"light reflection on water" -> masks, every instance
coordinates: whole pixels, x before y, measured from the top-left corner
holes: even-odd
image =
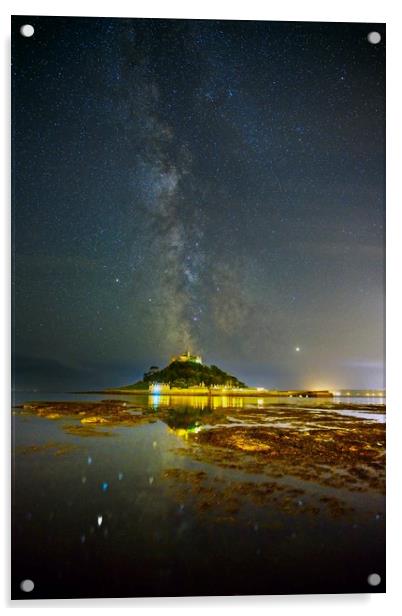
[[[223,468],[211,463],[198,461],[186,454],[192,429],[186,422],[193,419],[192,410],[203,412],[217,408],[236,410],[259,408],[276,404],[302,404],[317,408],[325,401],[317,399],[252,398],[189,396],[149,396],[27,393],[16,395],[15,403],[36,399],[53,400],[101,400],[106,398],[128,400],[139,408],[153,408],[156,422],[130,427],[114,427],[112,435],[84,437],[64,432],[63,426],[77,421],[72,419],[52,421],[34,416],[13,416],[15,442],[13,512],[14,580],[34,579],[37,596],[123,596],[154,595],[260,593],[279,592],[366,591],[359,581],[359,568],[363,565],[377,572],[382,566],[384,504],[382,495],[353,493],[354,514],[338,518],[287,513],[272,506],[259,508],[245,497],[240,512],[231,518],[219,519],[216,508],[200,511],[190,488],[165,481],[165,473],[173,468],[184,473],[201,471],[207,474],[209,490],[216,483],[235,486],[238,481],[262,481],[261,477],[232,468]],[[182,409],[172,428],[159,420],[157,410],[163,407]],[[293,478],[294,487],[312,490],[311,486]],[[321,570],[320,582],[311,572]],[[331,398],[324,402],[339,402]],[[355,402],[349,397],[344,402]]]
[[[203,409],[232,408],[245,408],[248,404],[253,405],[253,401],[258,400],[254,397],[249,399],[235,396],[187,396],[165,395],[150,395],[148,398],[148,405],[153,408],[164,407],[180,407],[187,406],[196,409],[205,410]]]
[[[181,396],[173,395],[149,395],[145,393],[141,395],[98,393],[42,392],[13,392],[13,405],[17,405],[27,401],[89,401],[104,400],[108,398],[116,400],[126,400],[135,404],[148,406],[154,408],[172,406],[187,406],[199,409],[214,408],[245,408],[255,406],[261,407],[280,404],[320,406],[324,403],[337,403],[375,405],[385,405],[386,397],[350,397],[311,398],[289,397],[257,397],[247,396],[243,397],[233,396],[191,396],[185,395]]]

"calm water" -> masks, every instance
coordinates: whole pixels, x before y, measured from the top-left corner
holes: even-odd
[[[204,512],[197,505],[197,496],[165,479],[171,469],[185,473],[205,472],[210,486],[216,482],[234,486],[239,481],[262,481],[260,476],[194,459],[187,454],[188,444],[180,430],[173,430],[158,418],[158,408],[165,405],[203,410],[209,400],[205,398],[172,398],[148,396],[133,396],[135,406],[155,409],[155,422],[129,427],[115,427],[109,436],[82,437],[64,432],[63,426],[76,423],[73,419],[51,420],[25,415],[14,415],[13,545],[13,598],[231,594],[278,594],[294,592],[351,592],[384,591],[383,585],[373,589],[367,587],[367,575],[384,570],[384,498],[381,494],[343,491],[342,496],[354,509],[348,516],[294,514],[274,506],[262,507],[245,498],[238,513],[226,521],[213,507]],[[234,415],[237,408],[269,407],[269,403],[283,403],[284,399],[221,398],[211,402]],[[85,400],[104,399],[105,395],[27,394],[15,395],[14,404],[26,400]],[[283,479],[306,491],[305,499],[323,488],[290,477]],[[28,597],[19,590],[20,581],[27,578],[34,581],[35,589]],[[314,410],[324,401],[312,399],[302,401]],[[382,404],[383,400],[365,398],[360,402]],[[371,421],[382,420],[383,416],[370,416]],[[287,399],[287,403],[296,404],[301,401]],[[351,397],[344,402],[356,402]]]

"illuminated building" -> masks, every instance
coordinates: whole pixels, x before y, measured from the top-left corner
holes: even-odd
[[[151,394],[158,395],[162,395],[170,392],[171,389],[169,384],[161,383],[153,383],[149,385],[149,393]]]
[[[171,360],[171,364],[172,363],[176,361],[181,362],[190,362],[195,363],[202,364],[202,357],[199,355],[192,355],[188,349],[186,352],[180,355],[176,356],[172,356]]]

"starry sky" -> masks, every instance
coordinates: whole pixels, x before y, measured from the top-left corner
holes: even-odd
[[[377,24],[27,17],[12,18],[13,269],[13,356],[16,387],[54,390],[121,385],[136,381],[150,365],[166,366],[171,355],[188,348],[249,383],[274,388],[308,387],[357,388],[383,387],[384,322],[385,118],[385,26]],[[19,27],[26,22],[35,26],[33,38],[21,37]],[[373,46],[366,38],[372,29],[381,33],[383,41]]]

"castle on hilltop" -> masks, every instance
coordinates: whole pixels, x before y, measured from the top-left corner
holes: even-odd
[[[199,355],[192,355],[188,349],[186,352],[180,355],[171,357],[171,363],[176,362],[174,361],[183,362],[190,362],[195,363],[202,364],[202,357]]]

